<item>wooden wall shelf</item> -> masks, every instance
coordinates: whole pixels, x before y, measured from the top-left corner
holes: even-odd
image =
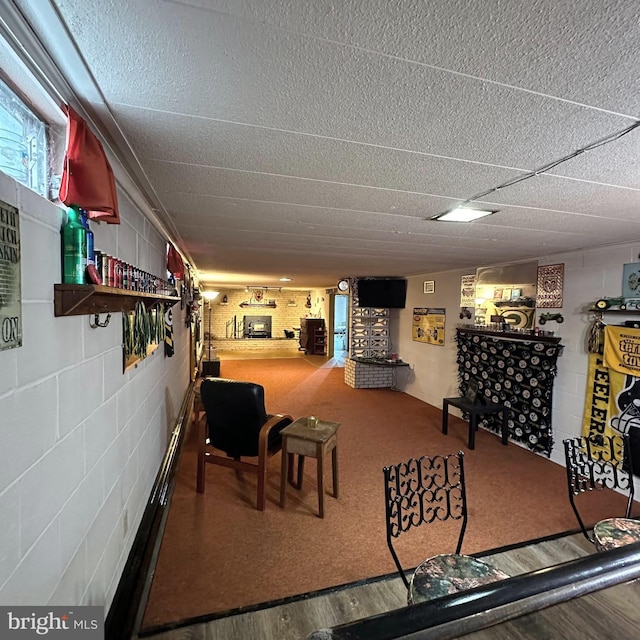
[[[615,314],[624,314],[624,313],[636,315],[640,313],[640,309],[636,308],[630,309],[632,308],[621,309],[617,307],[612,307],[605,309],[599,309],[595,307],[590,307],[586,310],[591,313],[602,314],[614,313]]]
[[[54,284],[54,313],[56,317],[65,316],[98,314],[112,312],[132,311],[137,301],[142,301],[147,308],[159,303],[166,302],[173,304],[179,301],[179,297],[166,295],[147,293],[97,285]]]
[[[494,337],[506,340],[524,341],[531,342],[539,342],[553,344],[559,344],[561,340],[561,337],[539,335],[509,331],[487,330],[483,329],[465,328],[459,327],[455,330],[462,333],[476,334]]]
[[[255,303],[243,302],[238,305],[241,307],[250,307],[271,308],[276,308],[276,303]]]

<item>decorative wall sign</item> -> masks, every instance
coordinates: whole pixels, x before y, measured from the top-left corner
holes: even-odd
[[[557,358],[562,349],[561,345],[547,342],[522,340],[509,340],[472,332],[458,330],[456,334],[458,349],[457,357],[460,394],[465,396],[470,380],[478,381],[478,396],[493,402],[505,404],[508,409],[509,438],[524,443],[531,450],[550,456],[553,445],[551,418],[553,381],[557,371]],[[496,433],[501,433],[500,419],[488,414],[479,421],[481,425]]]
[[[640,263],[626,263],[623,268],[622,296],[626,298],[640,298]]]
[[[499,308],[499,312],[503,319],[511,328],[526,329],[530,329],[534,327],[535,319],[535,309],[517,306],[501,305]]]
[[[19,221],[19,213],[18,209],[0,200],[0,350],[5,350],[22,346],[21,280],[21,251]]]
[[[475,297],[476,275],[474,274],[461,276],[461,292],[460,307],[472,308],[475,307]]]
[[[412,339],[415,341],[424,342],[440,346],[444,346],[445,336],[445,318],[446,310],[443,308],[413,308],[413,315]]]
[[[545,265],[539,266],[537,272],[537,281],[536,304],[536,308],[561,308],[563,301],[563,292],[564,264]]]
[[[435,281],[424,281],[423,286],[423,290],[425,294],[431,294],[435,292]]]

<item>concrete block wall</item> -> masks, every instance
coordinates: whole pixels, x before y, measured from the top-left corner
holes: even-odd
[[[0,173],[0,199],[20,210],[23,347],[0,352],[0,448],[2,455],[0,470],[0,602],[6,605],[100,605],[109,608],[168,441],[168,437],[189,381],[188,331],[180,321],[174,322],[175,357],[165,359],[162,348],[126,374],[122,373],[122,314],[114,313],[107,328],[90,329],[88,316],[54,317],[54,284],[61,281],[60,232],[63,210]],[[166,240],[122,192],[118,192],[122,225],[92,224],[97,247],[158,275],[165,273]]]
[[[552,418],[554,443],[551,459],[564,466],[562,439],[581,435],[586,391],[588,356],[586,344],[594,314],[587,312],[589,304],[604,296],[612,297],[621,295],[623,264],[638,261],[640,242],[606,246],[596,249],[537,257],[539,265],[564,264],[563,307],[556,309],[537,309],[536,319],[545,311],[560,312],[564,317],[564,323],[548,322],[543,329],[554,331],[556,336],[560,336],[564,350],[558,360],[558,372],[554,383]],[[474,268],[466,270],[426,274],[409,278],[406,310],[400,310],[397,322],[391,322],[392,332],[391,339],[400,357],[415,364],[405,388],[406,392],[437,407],[441,407],[442,397],[457,395],[458,387],[456,361],[455,327],[459,323],[461,275],[476,273]],[[446,311],[445,345],[440,346],[412,341],[412,307],[443,307]],[[605,323],[620,324],[625,320],[638,319],[638,314],[605,314]],[[435,294],[423,294],[423,280],[435,280]]]
[[[565,318],[563,323],[550,322],[544,325],[544,329],[552,330],[561,337],[564,350],[558,361],[558,374],[554,388],[552,420],[556,445],[551,458],[564,465],[562,439],[582,435],[582,424],[587,384],[587,372],[588,356],[586,345],[594,315],[587,311],[588,306],[599,298],[621,296],[623,267],[625,263],[638,262],[639,242],[586,251],[563,254],[540,258],[540,264],[551,264],[564,263],[564,285],[563,308],[550,310],[561,312]],[[621,324],[626,320],[638,320],[640,315],[632,313],[605,314],[604,321],[609,324]],[[537,317],[542,312],[549,310],[538,310]]]
[[[393,385],[393,369],[389,367],[364,363],[348,358],[345,362],[345,383],[352,388],[391,388]]]

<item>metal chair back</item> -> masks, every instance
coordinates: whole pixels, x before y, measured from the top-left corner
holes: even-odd
[[[575,500],[576,496],[593,491],[608,489],[628,494],[625,518],[630,516],[634,494],[633,469],[629,436],[626,434],[609,436],[602,435],[577,437],[563,440],[570,502],[584,536],[593,543],[594,539],[588,532]]]
[[[393,545],[393,540],[412,529],[422,525],[451,519],[460,520],[461,526],[455,553],[459,555],[467,525],[467,507],[464,477],[463,452],[459,450],[458,454],[429,456],[409,460],[383,469],[385,489],[386,527],[387,544],[404,583],[408,590],[409,583]]]

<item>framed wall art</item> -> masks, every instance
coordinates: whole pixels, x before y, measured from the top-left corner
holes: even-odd
[[[537,274],[536,308],[561,308],[563,303],[564,262],[563,264],[543,265],[538,267]]]

